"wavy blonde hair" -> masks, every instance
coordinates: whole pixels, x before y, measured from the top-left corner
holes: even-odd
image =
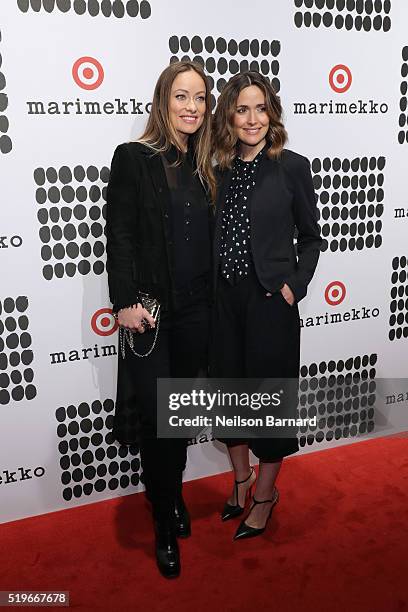
[[[216,161],[222,170],[230,168],[233,160],[237,153],[238,139],[235,133],[234,125],[234,115],[236,111],[236,105],[240,92],[251,85],[257,86],[264,93],[266,110],[270,120],[270,124],[266,139],[269,145],[267,152],[268,158],[278,158],[282,152],[287,139],[287,134],[282,121],[282,108],[279,96],[275,92],[269,80],[258,72],[252,71],[246,71],[232,77],[224,87],[219,97],[213,120],[213,132],[212,151]]]
[[[201,181],[208,189],[214,202],[215,196],[215,181],[211,158],[211,125],[212,121],[211,110],[211,97],[210,86],[206,76],[200,64],[190,61],[178,61],[170,64],[160,75],[155,87],[150,114],[144,132],[138,141],[145,144],[159,154],[168,151],[173,143],[179,151],[179,158],[176,163],[181,163],[181,145],[177,132],[170,121],[169,107],[171,88],[176,77],[181,73],[193,70],[204,80],[206,92],[205,96],[206,106],[203,123],[197,131],[189,137],[189,141],[192,145],[196,167],[196,171]]]

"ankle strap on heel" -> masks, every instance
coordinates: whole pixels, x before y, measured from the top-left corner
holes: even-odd
[[[257,505],[267,503],[275,503],[278,499],[279,498],[279,494],[277,489],[275,486],[274,491],[274,495],[272,499],[262,500],[261,501],[257,500],[253,495],[252,500],[253,505]]]
[[[238,485],[242,484],[248,481],[254,473],[254,468],[252,467],[249,469],[251,470],[249,475],[246,479],[239,481],[235,480],[234,483],[234,494],[236,501],[236,505],[240,505],[238,503]],[[252,485],[251,486],[249,489],[249,491],[251,491]]]
[[[254,472],[254,468],[253,467],[249,468],[251,469],[249,476],[245,479],[240,481],[235,480],[235,484],[237,485],[242,484],[248,481],[251,477]]]

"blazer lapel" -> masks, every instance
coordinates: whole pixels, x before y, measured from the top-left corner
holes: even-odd
[[[268,158],[265,153],[262,157],[261,162],[256,177],[256,182],[254,190],[252,191],[250,205],[250,212],[251,226],[252,228],[253,216],[257,208],[259,209],[267,201],[269,202],[274,200],[277,190],[272,188],[277,179],[277,169],[278,171],[277,160]],[[267,191],[264,186],[266,181],[268,181]]]
[[[231,180],[232,173],[232,169],[227,169],[221,173],[220,171],[218,180],[219,186],[216,201],[216,206],[217,212],[223,208],[225,201],[225,197],[227,189]]]
[[[219,177],[217,181],[218,185],[218,191],[216,199],[215,222],[213,249],[214,278],[213,283],[213,287],[215,291],[217,281],[219,261],[219,255],[221,239],[221,229],[222,213],[225,203],[225,197],[231,181],[232,174],[232,170],[227,170],[219,174]]]

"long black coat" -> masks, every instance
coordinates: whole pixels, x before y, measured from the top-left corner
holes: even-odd
[[[311,174],[309,161],[304,157],[289,150],[284,150],[279,160],[269,159],[265,154],[262,158],[250,204],[251,250],[258,279],[265,289],[272,293],[277,292],[286,283],[291,289],[297,302],[304,298],[307,292],[307,286],[312,278],[318,262],[322,240],[317,220],[318,216],[315,193]],[[219,186],[217,199],[214,246],[214,288],[217,282],[221,234],[221,215],[232,172],[228,170],[219,174]],[[294,245],[295,227],[297,231],[297,250]]]
[[[115,310],[137,303],[140,290],[159,299],[163,311],[174,304],[174,268],[171,227],[168,208],[171,196],[161,156],[142,143],[131,142],[119,145],[114,153],[107,193],[107,267],[110,298]],[[114,438],[124,444],[133,444],[139,440],[139,418],[140,390],[135,382],[135,358],[122,359],[119,353],[116,405],[113,432]],[[209,218],[211,209],[209,205]]]

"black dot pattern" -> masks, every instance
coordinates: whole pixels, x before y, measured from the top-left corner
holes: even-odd
[[[391,28],[391,0],[294,0],[295,9],[294,18],[294,23],[297,28],[331,28],[362,31],[379,31],[388,32]]]
[[[105,271],[105,251],[106,247],[105,230],[106,208],[106,185],[109,179],[109,169],[105,167],[99,169],[94,166],[85,167],[79,165],[72,168],[65,166],[58,168],[35,168],[34,173],[34,180],[36,184],[35,198],[39,206],[37,216],[40,225],[39,234],[41,245],[41,258],[45,262],[42,270],[45,280],[51,280],[55,278],[72,277],[77,274],[84,275],[91,273],[99,275]]]
[[[171,54],[170,63],[182,60],[190,60],[200,63],[206,71],[211,87],[212,108],[215,108],[217,97],[228,80],[237,73],[249,70],[257,71],[269,78],[276,92],[280,91],[281,84],[279,77],[280,64],[277,58],[280,54],[281,46],[280,42],[276,40],[271,41],[254,39],[244,39],[240,41],[233,39],[216,38],[209,36],[202,38],[196,35],[191,38],[173,35],[169,40],[169,47]]]
[[[402,338],[406,339],[408,335],[408,264],[407,266],[408,258],[405,256],[398,256],[393,258],[392,262],[391,285],[392,285],[390,295],[391,299],[390,306],[390,311],[389,326],[390,324],[389,337],[390,341],[398,340]]]
[[[9,153],[12,149],[12,142],[9,135],[7,133],[9,129],[9,122],[8,117],[3,113],[7,110],[8,104],[8,97],[5,91],[6,85],[6,78],[3,72],[0,70],[0,151],[3,155]],[[0,68],[2,70],[3,59],[0,47]],[[2,35],[0,30],[0,44],[2,40]]]
[[[246,162],[242,160],[237,156],[234,161],[230,185],[226,197],[222,214],[220,258],[221,262],[221,274],[232,284],[236,284],[242,278],[247,276],[251,265],[250,244],[251,237],[250,224],[250,216],[248,206],[250,194],[255,185],[256,173],[264,151],[260,151],[252,161]]]
[[[402,78],[400,88],[400,105],[398,141],[401,144],[408,143],[408,98],[407,94],[408,90],[408,46],[405,46],[402,50],[402,57],[401,76]]]
[[[17,0],[17,4],[21,12],[26,13],[30,10],[37,12],[44,11],[51,14],[54,10],[64,13],[73,12],[78,15],[82,15],[86,14],[95,17],[100,16],[117,18],[130,17],[139,17],[142,19],[148,19],[152,12],[151,3],[147,0],[46,0]]]
[[[62,491],[62,497],[66,501],[105,491],[113,491],[139,485],[141,481],[139,450],[137,446],[120,446],[114,440],[112,434],[114,403],[112,399],[105,399],[104,401],[96,400],[90,403],[83,402],[76,406],[59,407],[56,411],[58,446],[60,460]]]
[[[30,400],[36,397],[37,391],[33,382],[34,378],[33,363],[34,357],[32,347],[32,340],[29,330],[29,323],[28,312],[29,302],[27,296],[18,296],[17,298],[7,297],[0,300],[0,405],[5,405],[13,401]]]
[[[321,251],[342,252],[360,250],[367,248],[379,248],[382,243],[382,223],[381,219],[384,209],[384,170],[386,161],[384,157],[359,157],[354,159],[326,158],[322,159],[316,158],[312,161],[313,181],[319,206],[319,220],[323,241]]]
[[[367,354],[336,361],[332,360],[302,366],[300,371],[301,379],[299,385],[299,417],[304,418],[310,418],[317,417],[317,426],[303,426],[299,428],[299,443],[302,448],[317,443],[326,442],[364,435],[375,430],[376,372],[375,365],[377,361],[377,354]]]

